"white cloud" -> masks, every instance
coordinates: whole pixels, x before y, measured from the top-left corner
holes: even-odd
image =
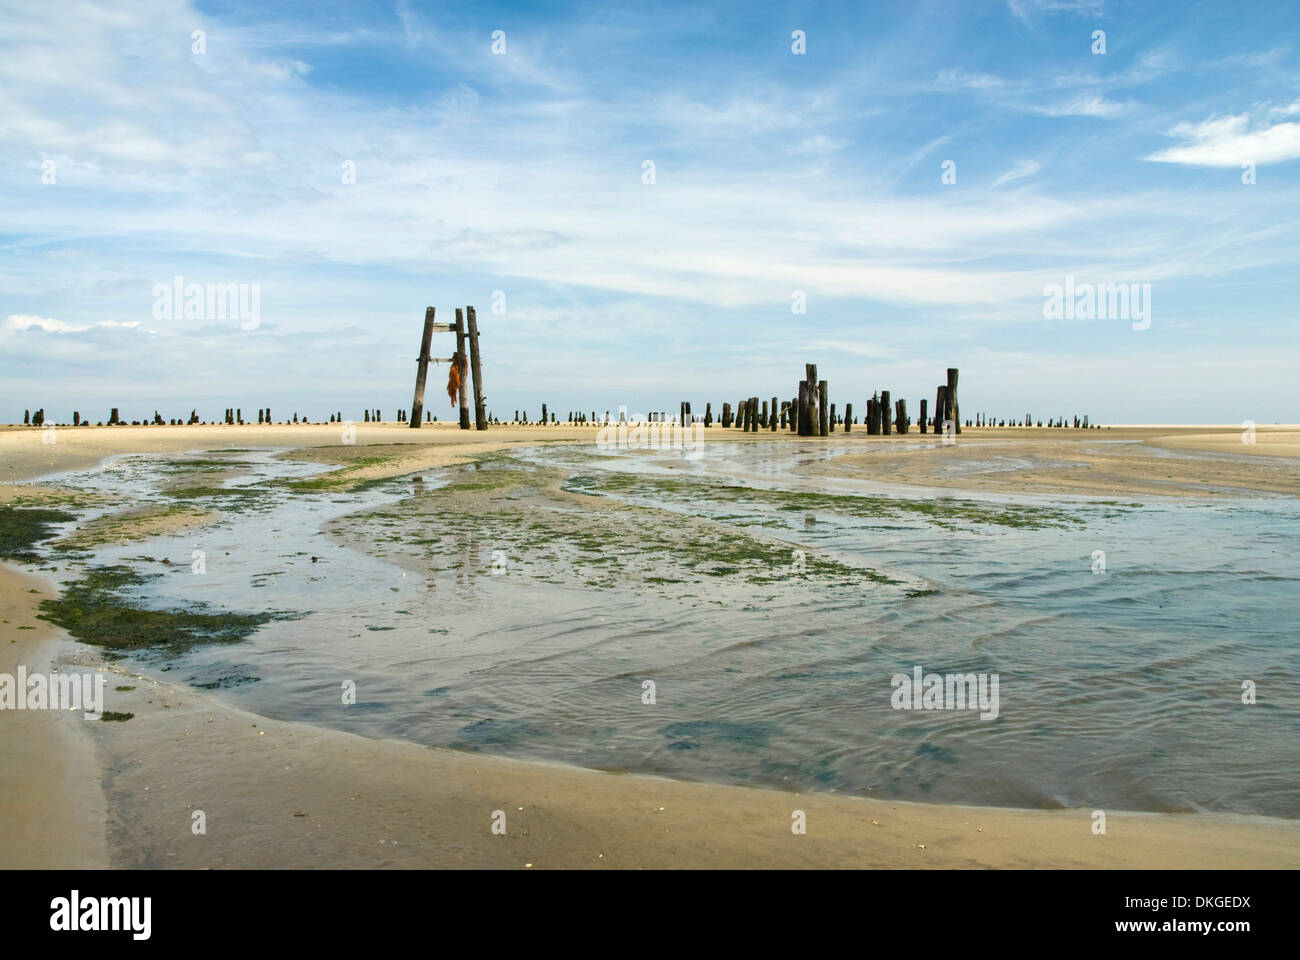
[[[1239,167],[1245,163],[1264,164],[1277,163],[1300,158],[1300,122],[1288,121],[1268,125],[1267,121],[1253,124],[1249,113],[1222,117],[1212,117],[1200,123],[1182,123],[1171,129],[1168,135],[1183,141],[1181,145],[1161,150],[1144,158],[1149,161],[1213,167]],[[1287,106],[1268,111],[1269,116],[1300,114],[1300,100]]]
[[[79,333],[98,328],[125,328],[132,329],[141,326],[138,321],[125,322],[105,321],[87,324],[76,324],[49,318],[24,314],[9,314],[6,319],[6,329],[19,332],[38,329],[48,333]]]

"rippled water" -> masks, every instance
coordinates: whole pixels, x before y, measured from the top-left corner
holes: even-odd
[[[695,779],[909,799],[1028,807],[1073,806],[1147,810],[1215,810],[1300,817],[1300,661],[1296,627],[1300,604],[1300,502],[1284,497],[1204,501],[960,494],[983,507],[1043,506],[1070,513],[1070,522],[1038,528],[961,521],[938,525],[915,511],[863,517],[830,510],[794,510],[735,491],[622,487],[610,497],[653,507],[656,525],[702,516],[779,539],[807,553],[879,570],[897,580],[788,578],[757,585],[735,576],[656,585],[632,579],[602,588],[545,568],[552,543],[513,544],[504,574],[493,536],[463,530],[429,548],[429,517],[408,516],[399,504],[414,491],[409,478],[357,494],[288,494],[270,489],[212,528],[96,552],[95,563],[124,562],[164,575],[141,588],[151,606],[199,602],[239,611],[295,610],[302,618],[269,623],[242,644],[201,648],[173,661],[148,664],[265,715],[445,746]],[[702,460],[628,453],[591,460],[590,449],[537,447],[525,459],[590,477],[711,478],[757,489],[851,493],[925,501],[927,493],[807,472],[836,453],[869,447],[832,443],[711,444]],[[973,711],[892,709],[890,677],[919,665],[934,673],[998,674],[1000,716],[984,721]],[[57,481],[150,499],[168,476],[159,458],[129,457]],[[242,450],[240,485],[321,469]],[[346,516],[387,507],[364,524],[367,552],[343,545]],[[342,681],[356,681],[358,703],[341,705]],[[194,549],[206,553],[207,573],[190,572]],[[1242,704],[1243,680],[1256,684],[1258,703]],[[435,497],[440,479],[428,473],[420,496]],[[641,702],[645,680],[655,683],[656,703]],[[1106,572],[1094,573],[1094,551],[1105,551]]]

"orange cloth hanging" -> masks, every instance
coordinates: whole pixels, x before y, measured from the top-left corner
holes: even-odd
[[[463,362],[460,352],[456,352],[452,357],[451,364],[447,386],[447,392],[453,407],[457,404],[461,380],[461,376],[460,369]]]

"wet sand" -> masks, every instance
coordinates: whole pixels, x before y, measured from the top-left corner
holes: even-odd
[[[133,691],[110,694],[110,708],[136,714],[127,724],[102,723],[50,712],[0,714],[0,821],[8,825],[0,844],[0,866],[243,867],[929,867],[1300,867],[1300,822],[1251,817],[1107,812],[1107,835],[1093,836],[1091,810],[1029,811],[907,803],[671,781],[446,751],[275,721],[225,707],[208,694],[165,683],[132,678]],[[941,486],[955,450],[982,463],[996,445],[1014,441],[1023,476],[948,476],[953,485],[1008,484],[1011,489],[1066,489],[1117,494],[1215,487],[1295,494],[1294,465],[1278,462],[1290,480],[1271,471],[1272,459],[1294,457],[1297,431],[1260,429],[1250,462],[1264,464],[1262,472],[1197,456],[1172,461],[1146,447],[1198,452],[1239,442],[1240,430],[1198,428],[1085,431],[968,431],[955,447],[886,454],[883,449],[924,440],[919,436],[862,439],[870,457],[896,457],[891,480]],[[237,446],[316,446],[306,455],[332,461],[375,457],[377,444],[415,444],[398,458],[356,466],[357,476],[404,475],[513,442],[594,438],[595,428],[500,428],[478,435],[443,427],[416,431],[395,424],[357,428],[357,446],[340,448],[337,426],[89,428],[59,432],[57,444],[41,445],[37,429],[0,429],[0,479],[19,483],[53,470],[90,466],[114,452],[161,452]],[[47,583],[3,564],[0,581],[0,671],[76,649],[92,665],[95,651],[60,641],[61,633],[33,615]],[[1120,459],[1090,450],[1099,438],[1137,441]],[[716,430],[717,439],[777,442],[789,436]],[[807,814],[807,836],[791,834],[794,810]],[[207,835],[190,832],[195,809],[207,815]],[[1078,460],[1072,480],[1053,464],[1064,458]],[[497,809],[507,817],[504,837],[490,832]],[[856,453],[831,462],[840,470]],[[873,477],[885,461],[871,459]],[[1101,490],[1070,485],[1097,482]]]

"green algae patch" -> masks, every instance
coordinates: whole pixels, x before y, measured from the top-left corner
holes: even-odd
[[[949,497],[917,499],[765,489],[721,482],[707,477],[668,477],[608,472],[575,475],[566,482],[565,488],[576,493],[637,497],[686,503],[715,503],[738,507],[750,504],[786,512],[823,513],[854,518],[921,519],[945,529],[953,529],[958,522],[1025,529],[1064,528],[1085,523],[1085,519],[1066,509],[1008,504],[1002,505]],[[738,520],[742,516],[733,514],[727,519]]]
[[[57,598],[42,600],[38,617],[62,628],[78,640],[117,653],[158,650],[170,655],[180,654],[194,646],[211,643],[234,643],[244,640],[262,625],[273,620],[293,618],[293,614],[211,612],[204,604],[183,610],[159,610],[147,608],[127,595],[129,591],[157,575],[145,576],[123,565],[89,568],[81,579],[66,584]]]
[[[733,530],[708,518],[685,516],[649,507],[593,503],[581,483],[573,484],[564,468],[534,467],[501,451],[452,469],[447,485],[418,493],[394,506],[340,518],[331,530],[359,544],[374,544],[376,528],[384,528],[384,543],[419,558],[433,572],[465,571],[490,575],[524,576],[541,582],[602,588],[632,586],[648,589],[670,586],[715,588],[719,580],[730,579],[751,584],[790,584],[799,580],[815,585],[896,582],[877,570],[849,564],[819,551],[798,549],[796,544]]]
[[[272,484],[293,492],[304,493],[339,492],[358,492],[370,489],[399,478],[391,475],[379,476],[361,476],[363,472],[378,467],[395,465],[404,457],[395,455],[391,456],[368,456],[349,458],[345,465],[321,475],[306,478],[273,480]]]
[[[100,718],[102,722],[126,722],[134,717],[134,713],[130,712],[104,711]]]
[[[0,507],[0,558],[33,562],[39,559],[32,548],[35,544],[48,539],[54,535],[53,525],[76,520],[76,516],[61,510],[42,508],[16,508],[7,505]]]
[[[185,502],[175,502],[164,504],[150,504],[143,507],[110,514],[97,518],[52,545],[56,551],[85,553],[95,547],[110,544],[135,542],[212,523],[220,517],[216,512]]]
[[[162,495],[175,499],[189,499],[227,497],[251,497],[265,494],[264,490],[253,488],[240,487],[192,486],[159,491]]]

